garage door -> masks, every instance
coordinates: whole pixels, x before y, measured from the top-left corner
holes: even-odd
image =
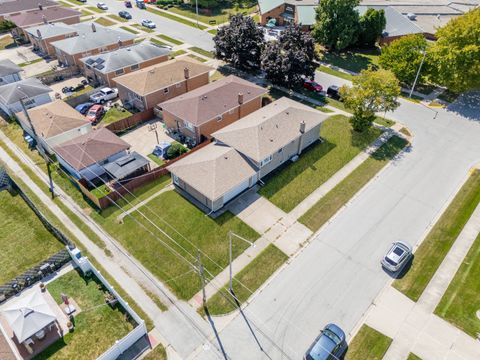
[[[225,205],[229,200],[230,200],[236,196],[249,187],[249,179],[246,180],[237,186],[233,189],[228,192],[223,196],[223,201]]]

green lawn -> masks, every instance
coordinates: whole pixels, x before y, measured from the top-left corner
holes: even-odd
[[[40,62],[44,61],[44,59],[42,58],[38,58],[36,59],[22,63],[18,64],[18,66],[22,67],[26,67],[26,66],[34,64]]]
[[[87,6],[86,8],[91,11],[98,13],[104,13],[105,11],[96,7],[92,6]]]
[[[165,161],[153,154],[149,154],[147,157],[154,162],[160,166],[164,165],[165,163]]]
[[[213,35],[217,35],[218,31],[217,29],[216,29],[207,30],[209,31],[207,32]]]
[[[119,109],[115,107],[111,107],[105,114],[101,121],[101,124],[106,125],[117,121],[123,119],[132,115],[132,113],[127,110],[123,108]]]
[[[414,254],[414,258],[412,266],[404,278],[400,279],[394,281],[393,286],[411,299],[417,301],[433,276],[477,206],[480,202],[480,170],[476,170],[471,175],[467,181],[458,192],[453,200],[418,248]]]
[[[381,51],[378,47],[374,49],[362,50],[359,49],[351,51],[347,51],[339,53],[333,52],[320,52],[320,60],[325,63],[344,69],[357,73],[365,69],[367,69],[371,66],[378,67],[378,61]]]
[[[420,357],[412,353],[410,353],[407,359],[408,360],[423,360]]]
[[[201,57],[197,56],[193,54],[188,54],[188,58],[189,57],[197,61],[202,62],[206,62],[207,60]]]
[[[19,195],[12,196],[8,191],[0,191],[0,285],[11,280],[25,271],[38,264],[43,260],[63,249],[64,245],[51,234]]]
[[[136,28],[137,29],[148,33],[152,33],[156,31],[153,29],[148,28],[139,24],[132,24],[131,26]]]
[[[167,360],[167,355],[165,349],[162,345],[163,344],[158,344],[154,349],[143,358],[143,360]]]
[[[332,69],[332,68],[322,65],[316,70],[335,76],[342,78],[346,80],[352,81],[352,80],[354,76],[344,72]]]
[[[230,16],[239,13],[250,14],[257,10],[257,5],[247,8],[218,8],[212,10],[213,14],[211,16],[200,14],[198,16],[198,21],[208,25],[210,21],[216,21],[215,24],[219,24],[224,23],[229,21]],[[187,9],[176,7],[171,7],[168,11],[190,18],[195,21],[197,18],[194,5],[191,9]]]
[[[393,136],[350,174],[323,197],[298,220],[315,232],[324,224],[339,210],[386,165],[406,146],[407,142],[401,137]]]
[[[74,6],[70,3],[69,3],[62,1],[58,1],[59,4],[64,7],[71,8]]]
[[[92,91],[95,88],[91,87],[93,86],[87,85],[83,88],[85,89],[82,89],[73,93],[73,94],[64,98],[64,100],[66,100],[71,99],[88,92]]]
[[[160,34],[156,36],[166,41],[172,43],[170,44],[179,45],[185,44],[182,41],[178,40],[163,34]]]
[[[255,292],[289,257],[285,254],[274,245],[272,243],[264,250],[233,278],[233,288],[236,296],[240,303],[244,303],[252,295],[251,291]],[[215,315],[226,314],[236,309],[237,307],[228,288],[230,284],[227,284],[207,301],[207,307],[210,314]]]
[[[158,10],[150,6],[147,6],[147,11],[154,13],[160,16],[162,16],[181,23],[183,24],[203,30],[207,28],[207,26],[200,24],[198,25],[194,22],[181,18],[170,13]]]
[[[99,17],[101,18],[97,18],[94,22],[95,22],[103,26],[111,26],[116,24],[116,22],[109,19],[105,17]]]
[[[150,42],[156,45],[164,46],[168,46],[168,44],[164,43],[165,42],[159,40],[156,38],[152,37],[150,40]]]
[[[170,251],[166,249],[164,242],[186,257],[190,262],[195,263],[193,256],[197,256],[195,247],[166,225],[153,214],[159,215],[211,258],[221,265],[221,269],[204,257],[202,261],[207,270],[216,275],[228,265],[228,246],[227,235],[230,230],[252,241],[256,240],[260,235],[228,211],[215,219],[210,218],[188,201],[174,191],[167,191],[150,201],[147,206],[142,207],[141,211],[152,220],[186,250],[181,249],[139,214],[135,212],[133,216],[152,231],[153,235],[144,229],[130,217],[124,217],[124,224],[118,224],[115,219],[121,212],[112,208],[103,212],[103,219],[102,224],[106,230],[125,246],[130,253],[139,260],[155,275],[166,283],[180,299],[190,299],[200,288],[200,282],[198,276],[187,263],[177,257]],[[233,253],[235,258],[249,246],[243,242],[234,243]]]
[[[288,162],[283,166],[267,176],[263,181],[267,184],[261,188],[259,193],[267,198],[276,205],[287,212],[291,210],[369,145],[382,133],[378,128],[371,128],[363,133],[353,132],[348,118],[342,115],[336,115],[327,119],[322,125],[320,134],[324,141],[313,145],[302,153],[298,160],[294,163]]]
[[[381,360],[384,356],[393,340],[367,325],[363,325],[359,331],[349,344],[348,350],[344,358],[346,360]]]
[[[15,47],[15,44],[11,35],[6,35],[0,39],[0,50],[4,50],[3,49]]]
[[[187,53],[185,50],[178,50],[170,54],[170,58],[172,59],[178,56],[183,55]]]
[[[103,285],[95,278],[87,279],[78,272],[73,270],[55,280],[47,285],[47,289],[58,304],[62,304],[61,294],[64,293],[75,301],[81,310],[74,318],[75,329],[53,344],[34,359],[38,360],[74,359],[81,360],[94,359],[110,348],[115,342],[123,337],[133,329],[133,325],[127,321],[123,310],[116,306],[113,308],[105,304]]]
[[[84,16],[88,16],[93,15],[93,13],[89,11],[82,9],[81,10],[81,14],[82,18]]]
[[[480,309],[480,247],[480,234],[479,234],[441,300],[435,311],[436,314],[453,324],[474,338],[480,333],[480,319],[475,315]]]
[[[213,53],[210,51],[205,50],[198,47],[191,47],[187,49],[194,52],[195,52],[208,58],[209,58],[213,59],[214,57]]]
[[[383,117],[377,116],[376,117],[374,122],[377,124],[381,125],[385,127],[392,127],[394,124],[395,126],[395,121]]]
[[[71,4],[78,5],[84,5],[86,4],[76,0],[65,0],[67,1],[71,3]]]
[[[128,32],[135,34],[139,34],[139,31],[135,30],[130,27],[124,26],[120,26],[120,28]]]
[[[128,22],[128,20],[117,15],[113,14],[109,14],[106,16],[118,22]]]

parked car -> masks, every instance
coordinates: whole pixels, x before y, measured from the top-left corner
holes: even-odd
[[[381,263],[384,268],[392,272],[396,272],[402,269],[412,256],[412,247],[407,243],[402,241],[394,242],[382,260]]]
[[[86,0],[77,0],[78,2],[85,3],[88,1]]]
[[[130,13],[126,11],[121,11],[117,14],[122,18],[127,19],[127,20],[132,19],[132,17]]]
[[[143,21],[142,19],[141,25],[147,28],[152,29],[156,28],[156,24],[153,21],[144,19]]]
[[[328,96],[334,99],[341,100],[340,98],[339,87],[335,85],[332,85],[328,87],[327,92],[327,96]]]
[[[103,2],[99,2],[98,4],[97,2],[97,8],[104,10],[108,10],[108,6],[104,3]]]
[[[86,119],[90,121],[93,125],[94,124],[98,123],[105,112],[104,106],[96,104],[96,105],[91,106],[86,115]]]
[[[130,0],[129,2],[128,0],[124,2],[125,7],[130,8],[132,8],[132,4]]]
[[[75,110],[79,112],[83,115],[85,115],[92,105],[94,105],[95,104],[91,102],[88,102],[80,104],[75,107]]]
[[[323,87],[321,85],[314,81],[309,79],[305,79],[303,86],[306,89],[317,93],[322,91],[323,89]]]
[[[146,9],[146,6],[144,0],[136,0],[136,6],[140,9]]]
[[[106,87],[101,89],[101,90],[90,95],[90,100],[96,104],[100,103],[104,103],[107,101],[114,99],[118,96],[118,90],[114,88],[114,89]]]
[[[344,354],[347,348],[345,333],[341,328],[334,324],[328,324],[321,332],[319,336],[317,337],[304,356],[304,360],[321,360],[340,359]]]

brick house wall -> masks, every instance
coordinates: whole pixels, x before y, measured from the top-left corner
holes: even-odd
[[[48,54],[50,56],[55,57],[56,55],[55,48],[50,44],[53,42],[63,40],[71,37],[76,36],[77,33],[74,31],[71,33],[65,34],[52,37],[45,39],[38,38],[32,35],[27,33],[28,37],[28,39],[32,44],[35,47],[39,48],[44,54]]]
[[[263,14],[261,14],[261,18],[260,21],[261,25],[266,25],[269,19],[274,18],[277,20],[277,25],[282,26],[284,25],[283,20],[280,15],[285,12],[285,4],[283,4]]]

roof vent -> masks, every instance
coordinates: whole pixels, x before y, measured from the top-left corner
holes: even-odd
[[[39,29],[37,29],[37,37],[40,38],[42,37],[41,33]]]
[[[42,19],[44,23],[44,24],[48,24],[48,22],[45,16],[46,15],[42,15]]]
[[[96,27],[94,23],[92,21],[91,26],[92,32],[96,33],[94,32],[96,32]]]

